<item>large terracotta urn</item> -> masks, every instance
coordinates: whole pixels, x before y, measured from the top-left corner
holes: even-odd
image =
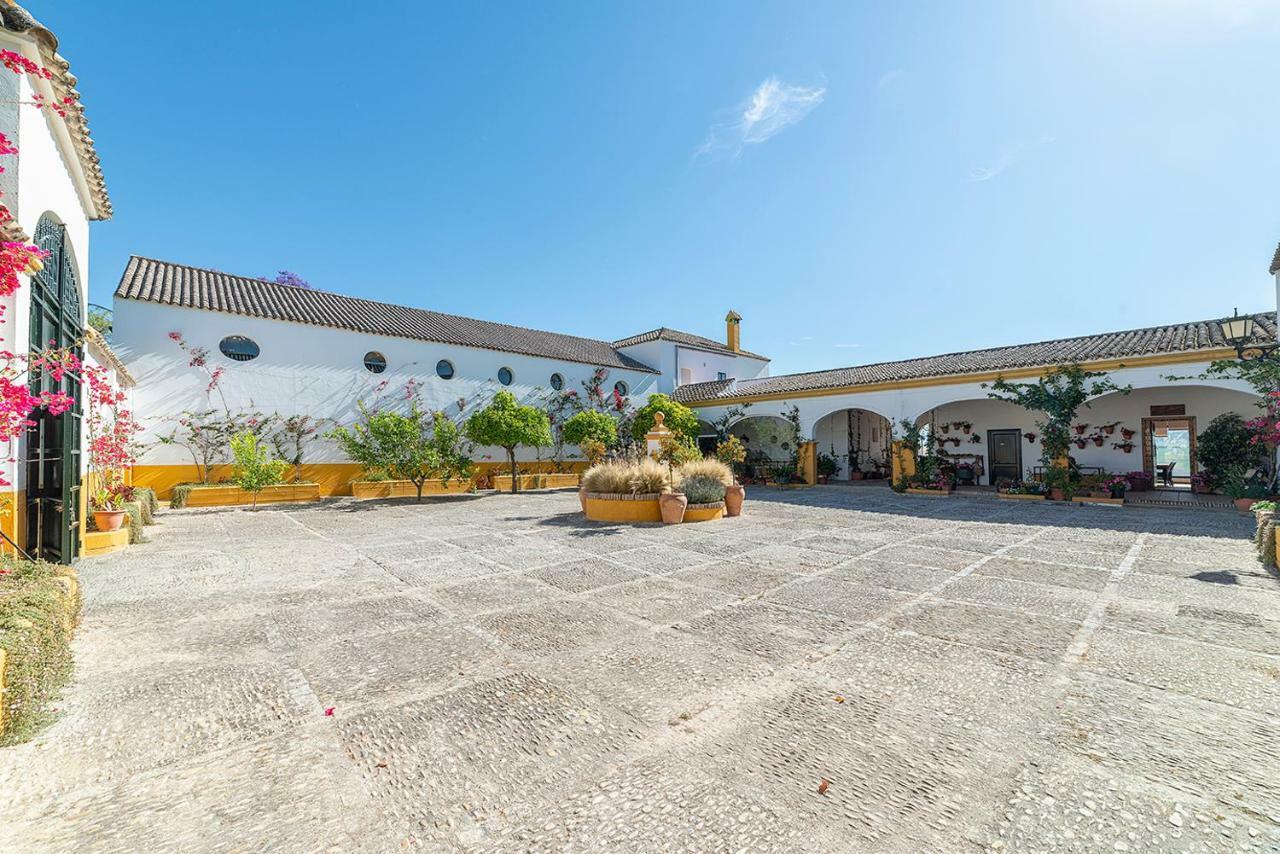
[[[678,524],[682,522],[688,501],[687,496],[681,493],[664,493],[659,496],[659,503],[663,524]]]
[[[735,484],[730,486],[726,487],[724,500],[726,516],[735,517],[741,515],[742,508],[745,496],[745,487],[741,485]]]

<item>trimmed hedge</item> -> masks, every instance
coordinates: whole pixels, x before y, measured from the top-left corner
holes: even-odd
[[[134,488],[134,499],[139,503],[142,513],[142,521],[144,525],[150,525],[154,523],[154,516],[158,509],[158,501],[154,489],[148,487]]]
[[[145,510],[140,502],[134,501],[124,503],[121,508],[126,512],[130,544],[135,544],[147,542],[143,532]]]
[[[49,718],[48,704],[56,698],[71,676],[73,663],[70,641],[80,613],[79,587],[73,569],[46,563],[6,559],[0,565],[4,572],[0,577],[0,648],[5,651],[4,690],[0,704],[0,746],[21,742],[31,737]]]

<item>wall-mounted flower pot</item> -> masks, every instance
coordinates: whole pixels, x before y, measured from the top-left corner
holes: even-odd
[[[1026,440],[1029,444],[1033,444],[1038,436],[1034,433],[1030,432],[1023,433],[1023,435]]]
[[[1122,428],[1121,433],[1122,437],[1126,440],[1130,440],[1136,435],[1136,431],[1126,428]]]
[[[1104,446],[1105,438],[1103,435],[1097,435],[1090,437],[1093,442],[1095,446],[1100,447]]]
[[[1083,423],[1073,425],[1073,428],[1077,435],[1083,435],[1087,429],[1089,425],[1084,423]]]
[[[126,512],[122,510],[93,510],[94,523],[98,531],[107,532],[112,532],[120,529]]]

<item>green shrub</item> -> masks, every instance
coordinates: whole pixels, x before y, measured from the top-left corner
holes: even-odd
[[[144,533],[144,510],[142,504],[137,501],[123,503],[121,508],[126,513],[130,544],[137,544],[147,542]]]
[[[656,415],[660,410],[664,415],[664,428],[688,438],[697,438],[699,430],[697,414],[692,410],[664,394],[658,393],[650,396],[643,407],[637,410],[632,425],[633,436],[638,440],[643,440],[648,432],[652,430],[656,421]]]
[[[712,458],[703,458],[683,464],[679,470],[679,476],[685,481],[691,478],[706,478],[718,481],[725,487],[733,485],[734,480],[731,468],[723,462]]]
[[[562,436],[566,442],[580,446],[587,441],[596,441],[608,447],[616,445],[618,440],[617,431],[617,422],[608,414],[594,410],[585,410],[570,417],[563,425]]]
[[[1197,438],[1196,447],[1196,459],[1203,468],[1210,486],[1221,490],[1236,469],[1251,469],[1262,461],[1263,455],[1258,446],[1250,444],[1250,434],[1242,417],[1235,413],[1225,413],[1213,419]]]
[[[719,477],[702,474],[701,475],[689,476],[684,477],[681,484],[681,490],[687,497],[689,504],[709,504],[723,501],[725,494],[725,485]]]
[[[139,487],[133,489],[134,500],[139,503],[142,513],[142,521],[144,525],[150,525],[154,523],[154,516],[158,509],[158,502],[154,489],[147,487]]]
[[[4,705],[3,712],[4,728],[0,746],[26,741],[48,718],[47,707],[70,677],[73,665],[70,640],[79,617],[80,603],[74,574],[70,568],[39,562],[20,561],[6,558],[0,565],[5,572],[0,577],[0,647],[6,654]]]

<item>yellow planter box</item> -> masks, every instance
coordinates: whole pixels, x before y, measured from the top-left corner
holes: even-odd
[[[999,499],[1012,500],[1035,501],[1045,501],[1046,495],[1028,494],[1016,494],[998,493]]]
[[[191,507],[253,505],[253,494],[233,485],[191,488],[184,506]],[[259,494],[257,504],[315,501],[320,498],[319,484],[311,483],[302,484],[283,484],[267,487]]]
[[[950,496],[953,492],[950,490],[937,490],[909,487],[905,490],[908,494],[932,496]]]
[[[582,498],[586,517],[594,521],[639,523],[648,522],[661,522],[661,512],[657,495],[630,496],[626,495],[605,495],[588,493]]]
[[[388,481],[352,481],[350,485],[355,498],[364,500],[409,497],[416,497],[417,493],[412,481],[390,480]],[[469,492],[473,486],[469,480],[461,480],[454,478],[447,485],[439,479],[425,481],[422,495],[456,494]]]
[[[684,523],[709,521],[723,518],[725,511],[725,506],[723,502],[717,502],[712,504],[687,505],[683,519]]]
[[[520,475],[519,490],[570,488],[575,488],[579,486],[580,478],[577,473],[552,473]],[[495,475],[491,477],[492,486],[499,491],[510,491],[513,478],[509,475]]]
[[[1120,498],[1083,496],[1073,496],[1071,500],[1076,503],[1085,504],[1097,504],[1114,505],[1119,506],[1125,504],[1125,499]]]
[[[85,533],[83,556],[88,557],[106,554],[121,550],[128,546],[130,533],[128,527],[125,526],[115,531],[93,531]]]

